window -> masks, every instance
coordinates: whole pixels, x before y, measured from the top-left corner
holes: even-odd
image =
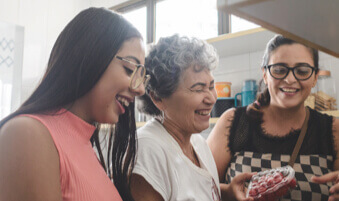
[[[176,33],[183,36],[196,37],[202,39],[207,39],[215,37],[219,34],[232,33],[254,28],[259,27],[259,26],[239,17],[218,11],[216,7],[217,3],[217,0],[139,0],[135,0],[130,3],[122,4],[112,8],[111,9],[118,11],[140,31],[144,39],[145,43],[157,42],[160,37],[170,36]]]
[[[146,6],[121,14],[137,28],[142,35],[143,38],[146,44],[146,38],[147,34],[146,29],[146,21],[147,11]]]
[[[252,23],[244,19],[238,17],[234,15],[231,15],[231,33],[233,33],[250,29],[260,27],[259,25]]]
[[[156,3],[156,23],[155,34],[156,42],[160,37],[169,36],[178,33],[178,34],[193,37],[197,37],[202,39],[206,39],[218,36],[218,13],[216,7],[216,0],[167,0],[165,1],[160,1]]]

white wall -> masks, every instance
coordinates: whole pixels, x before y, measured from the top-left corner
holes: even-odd
[[[215,77],[216,82],[232,82],[231,91],[231,95],[233,98],[235,94],[241,92],[242,85],[244,80],[249,79],[253,79],[257,80],[258,85],[262,77],[262,73],[260,68],[263,54],[264,54],[264,50],[260,51],[250,52],[249,53],[220,58],[220,62],[219,66],[213,73]],[[335,83],[337,104],[339,107],[339,58],[337,58],[322,52],[319,52],[319,65],[320,69],[325,70],[331,70],[331,76]]]
[[[13,24],[23,26],[25,34],[24,37],[24,51],[23,60],[21,102],[25,100],[28,97],[39,82],[45,70],[49,56],[51,50],[58,35],[70,20],[78,13],[82,10],[91,6],[98,7],[111,7],[125,1],[126,0],[28,0],[0,0],[0,20]]]

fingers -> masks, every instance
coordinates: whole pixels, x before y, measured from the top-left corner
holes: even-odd
[[[338,178],[339,174],[339,173],[337,170],[336,172],[332,172],[319,177],[315,176],[312,177],[311,180],[313,182],[321,184],[329,182],[335,182],[339,177]]]
[[[334,194],[336,195],[331,195],[328,200],[329,201],[339,201],[339,194]]]
[[[235,183],[241,183],[251,179],[253,175],[257,174],[255,173],[242,173],[238,175],[234,177],[235,178],[231,181],[235,180]]]
[[[337,195],[339,192],[339,184],[338,183],[334,185],[330,188],[329,192],[332,194],[336,193]]]

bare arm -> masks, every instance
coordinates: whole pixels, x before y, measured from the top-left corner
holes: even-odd
[[[36,120],[26,117],[17,117],[7,122],[1,129],[0,134],[0,200],[23,201],[62,201],[60,182],[60,178],[59,159],[57,150],[49,133],[46,127]]]
[[[160,194],[156,191],[153,188],[142,176],[136,174],[132,174],[131,181],[131,192],[133,197],[135,201],[164,201],[164,200]]]
[[[210,148],[217,166],[218,173],[220,182],[224,181],[227,166],[228,166],[232,156],[228,146],[229,141],[230,129],[230,128],[234,114],[235,109],[231,108],[222,114],[222,115],[217,122],[212,131],[208,137],[207,142]]]
[[[333,128],[333,133],[334,145],[334,149],[336,152],[336,159],[334,161],[334,170],[339,170],[339,119],[334,118],[336,119],[334,119]]]

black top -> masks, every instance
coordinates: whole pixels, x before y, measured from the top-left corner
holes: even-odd
[[[230,132],[229,146],[233,156],[234,152],[244,151],[248,151],[260,153],[269,153],[286,154],[291,155],[300,133],[300,129],[291,131],[290,133],[283,137],[277,137],[271,134],[265,132],[262,128],[261,123],[250,118],[246,113],[246,107],[238,107],[235,112],[233,121],[231,125]],[[333,136],[332,131],[333,117],[325,114],[320,113],[310,108],[310,114],[307,131],[302,145],[299,152],[300,155],[322,154],[327,155],[332,155],[335,159],[335,153],[333,144]]]

